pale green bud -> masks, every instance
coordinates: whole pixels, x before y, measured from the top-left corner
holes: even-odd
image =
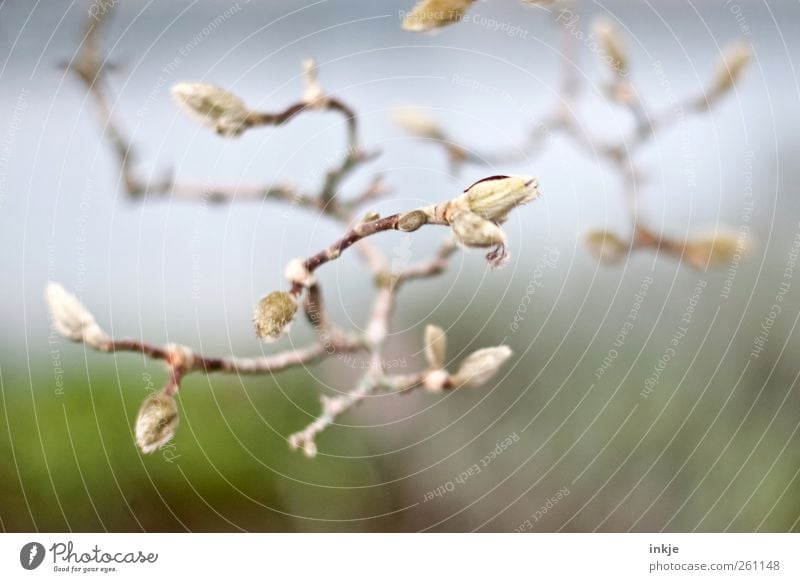
[[[250,111],[243,101],[236,96],[224,90],[210,84],[181,82],[174,85],[171,89],[171,94],[181,109],[192,119],[202,125],[213,129],[219,134],[226,137],[236,137],[249,127]]]
[[[67,291],[59,283],[51,282],[46,285],[46,299],[54,327],[62,336],[73,341],[82,342],[96,349],[106,349],[111,339],[98,325],[93,316],[75,296]]]
[[[482,385],[489,381],[499,370],[502,365],[512,354],[511,349],[507,346],[498,346],[478,350],[467,357],[462,363],[457,373],[452,378],[452,383],[457,387],[477,387]]]
[[[253,318],[256,334],[261,339],[268,342],[276,341],[289,327],[297,311],[297,303],[293,295],[287,292],[274,291],[260,300],[255,310]]]

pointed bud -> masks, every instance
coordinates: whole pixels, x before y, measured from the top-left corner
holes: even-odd
[[[297,304],[293,295],[287,292],[276,291],[269,294],[260,300],[256,308],[253,319],[257,336],[263,340],[269,342],[276,341],[289,327],[297,311]]]
[[[720,61],[717,65],[713,82],[710,92],[712,96],[719,96],[730,90],[741,77],[743,72],[750,60],[752,52],[749,46],[743,42],[739,41],[734,43],[726,48]]]
[[[304,260],[297,258],[290,261],[287,265],[284,273],[286,278],[292,283],[294,283],[303,287],[309,287],[315,283],[315,278],[311,272],[306,268]]]
[[[181,82],[174,85],[171,89],[171,94],[181,109],[192,119],[202,125],[213,129],[219,134],[226,137],[236,137],[249,127],[250,111],[243,101],[236,96],[224,90],[210,84]]]
[[[718,231],[699,236],[686,242],[684,249],[684,259],[693,267],[700,270],[705,270],[709,267],[715,267],[729,263],[738,255],[743,255],[747,250],[748,242],[745,236],[738,236],[734,233],[722,231]]]
[[[98,326],[93,316],[74,295],[66,291],[59,283],[49,282],[46,287],[46,299],[54,327],[64,337],[73,341],[82,342],[96,349],[105,349],[112,340]]]
[[[623,42],[621,35],[612,22],[602,18],[595,21],[593,28],[596,36],[603,50],[606,63],[612,70],[616,74],[621,76],[627,73],[628,65],[628,52]]]
[[[446,336],[445,332],[441,327],[434,325],[427,325],[425,331],[425,356],[431,368],[436,369],[444,368],[445,364],[446,348]]]
[[[596,260],[608,263],[613,263],[619,261],[629,250],[629,246],[616,235],[612,232],[601,230],[589,232],[585,237],[585,241],[590,252]]]
[[[492,176],[480,180],[468,187],[461,196],[453,201],[454,206],[474,213],[481,217],[494,222],[503,223],[512,209],[536,199],[539,195],[538,188],[538,181],[533,176]]]
[[[415,32],[423,32],[437,29],[461,21],[466,11],[472,4],[473,0],[420,0],[403,21],[402,26],[404,30]]]
[[[177,405],[174,398],[163,393],[156,393],[144,400],[138,415],[135,427],[135,436],[137,444],[141,451],[146,454],[152,453],[170,441],[175,435],[179,422]]]
[[[490,247],[505,244],[506,240],[505,236],[501,228],[494,223],[481,217],[474,213],[466,211],[455,211],[449,218],[452,231],[456,240],[461,244],[468,247]]]
[[[482,385],[489,381],[499,370],[502,365],[512,354],[511,350],[507,345],[481,349],[473,353],[463,361],[458,371],[452,378],[453,384],[458,387],[477,387]]]
[[[321,104],[324,99],[324,93],[317,81],[317,67],[314,59],[309,58],[303,61],[303,71],[306,86],[303,97],[303,101],[308,104]]]
[[[413,211],[404,213],[399,216],[397,224],[397,229],[403,232],[413,232],[417,230],[427,223],[428,219],[425,213],[420,210]]]
[[[432,139],[442,139],[443,132],[438,122],[426,112],[416,107],[397,107],[392,112],[391,117],[394,122],[411,135],[418,137]]]

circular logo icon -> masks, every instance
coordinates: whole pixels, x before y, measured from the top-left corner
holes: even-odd
[[[43,545],[37,542],[29,542],[23,546],[20,552],[20,562],[23,568],[27,570],[32,570],[41,565],[45,557],[45,549]]]

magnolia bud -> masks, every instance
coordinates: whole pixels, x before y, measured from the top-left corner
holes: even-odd
[[[403,232],[413,232],[417,230],[422,226],[427,223],[428,219],[425,213],[419,209],[414,211],[408,212],[400,215],[397,224],[397,229]]]
[[[392,112],[392,120],[410,134],[417,137],[433,139],[440,139],[444,136],[439,124],[435,119],[420,109],[415,107],[397,107]]]
[[[285,276],[290,282],[295,283],[303,287],[309,287],[315,283],[315,279],[312,273],[307,269],[303,260],[297,258],[290,261],[287,265],[285,271]]]
[[[283,332],[288,330],[297,310],[297,304],[293,295],[287,292],[274,291],[260,300],[255,310],[253,319],[257,336],[263,340],[269,342],[275,341],[281,336]]]
[[[589,250],[595,259],[599,261],[610,263],[616,262],[622,258],[629,249],[628,245],[612,232],[601,230],[591,232],[586,235],[585,240]]]
[[[242,133],[249,125],[250,111],[242,100],[230,93],[210,84],[181,82],[174,85],[171,89],[171,94],[181,109],[191,118],[200,124],[213,129],[219,134],[226,137],[235,137]]]
[[[627,71],[628,67],[628,55],[621,36],[616,27],[609,21],[605,19],[599,19],[593,24],[594,32],[597,37],[608,60],[607,64],[616,74],[621,75]]]
[[[501,223],[505,221],[510,211],[517,206],[525,204],[537,198],[539,194],[538,189],[538,182],[533,176],[491,176],[480,180],[468,187],[461,196],[454,200],[454,206],[474,213],[481,217],[494,222]]]
[[[424,340],[425,342],[425,355],[426,359],[432,368],[437,369],[444,368],[445,363],[446,345],[446,337],[445,332],[442,328],[435,325],[426,325]]]
[[[723,265],[732,261],[737,254],[742,255],[747,249],[747,240],[743,237],[738,237],[734,233],[718,231],[696,237],[686,242],[684,246],[684,258],[694,268],[704,270],[710,267]]]
[[[741,76],[752,55],[751,49],[743,42],[739,41],[727,47],[724,52],[721,60],[717,65],[712,87],[710,91],[712,95],[721,95],[731,89]]]
[[[137,444],[141,451],[146,454],[154,452],[173,438],[176,432],[179,422],[177,405],[173,397],[158,392],[147,398],[141,406],[135,425],[135,436]]]
[[[321,104],[323,101],[324,94],[317,81],[317,67],[314,59],[310,59],[303,60],[303,69],[306,86],[303,97],[303,101],[308,104]]]
[[[449,218],[451,228],[455,238],[460,244],[469,247],[490,247],[505,244],[506,239],[502,229],[493,222],[468,211],[456,211],[451,214]]]
[[[416,5],[406,16],[402,24],[403,29],[414,32],[422,32],[429,31],[458,22],[463,18],[466,11],[471,5],[474,0],[421,0]]]
[[[499,370],[502,365],[512,354],[511,349],[507,346],[498,346],[478,350],[467,357],[462,363],[458,371],[452,378],[453,384],[458,387],[477,387],[482,385],[489,381],[494,374]]]
[[[59,283],[51,282],[46,285],[46,298],[54,326],[59,333],[66,338],[77,342],[81,341],[96,349],[105,349],[112,340],[100,328],[92,315],[75,296],[68,292]]]

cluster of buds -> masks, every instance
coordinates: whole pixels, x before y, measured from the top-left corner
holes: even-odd
[[[632,243],[626,242],[612,232],[603,230],[592,231],[585,238],[588,249],[596,260],[608,263],[616,263],[631,250],[639,248],[653,248],[682,260],[697,270],[703,270],[728,264],[745,254],[750,246],[746,236],[722,230],[715,230],[691,236],[684,242],[660,236],[640,227]]]
[[[478,387],[487,383],[499,370],[512,353],[511,349],[504,345],[480,349],[474,352],[465,358],[455,374],[450,374],[446,369],[446,336],[443,329],[434,325],[427,325],[424,337],[425,345],[425,356],[430,368],[424,376],[423,385],[428,391],[437,392],[446,389],[468,387]]]
[[[75,296],[67,291],[59,283],[51,282],[46,285],[46,299],[54,327],[62,336],[76,342],[82,342],[88,346],[98,350],[105,351],[109,349],[111,338],[99,327],[93,316]]]
[[[240,98],[214,85],[203,83],[182,82],[174,85],[171,89],[171,93],[178,106],[192,119],[201,125],[212,129],[221,136],[228,137],[237,137],[252,125],[253,113]]]
[[[537,179],[530,176],[491,176],[478,181],[467,188],[462,195],[445,203],[423,209],[427,216],[429,222],[449,225],[457,242],[467,247],[480,248],[495,247],[486,257],[492,267],[502,266],[510,258],[506,246],[506,235],[499,226],[505,221],[512,209],[536,199],[539,195]]]

